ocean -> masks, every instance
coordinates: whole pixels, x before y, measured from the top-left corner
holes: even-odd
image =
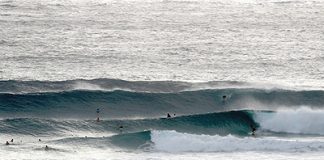
[[[0,0],[0,159],[9,160],[20,159],[37,160],[48,159],[52,160],[75,159],[85,160],[122,159],[145,159],[149,160],[182,159],[266,160],[297,159],[313,160],[324,159],[324,25],[324,1],[319,0],[63,0]]]

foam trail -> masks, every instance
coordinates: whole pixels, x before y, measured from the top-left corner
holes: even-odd
[[[252,137],[240,138],[229,135],[224,137],[216,135],[215,136],[205,135],[196,135],[192,134],[180,133],[173,131],[152,131],[151,138],[152,136],[152,142],[154,142],[156,150],[170,152],[220,152],[243,151],[277,151],[284,152],[307,151],[314,151],[323,150],[324,145],[324,141],[320,140],[312,140],[308,141],[304,140],[281,139],[268,137],[266,138],[256,138]]]
[[[255,119],[260,125],[262,129],[276,132],[280,132],[300,134],[313,134],[324,135],[324,110],[313,110],[309,108],[300,108],[296,110],[287,110],[275,112],[268,113],[266,112],[256,112],[255,115]]]

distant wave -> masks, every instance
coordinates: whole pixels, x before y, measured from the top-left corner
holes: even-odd
[[[313,108],[323,108],[324,100],[324,91],[318,90],[306,90],[301,91],[276,89],[272,90],[245,88],[212,89],[192,91],[170,92],[163,93],[157,92],[145,92],[120,90],[108,91],[100,91],[96,90],[76,90],[57,92],[15,93],[0,93],[0,117],[5,118],[17,117],[62,118],[73,119],[71,118],[84,119],[94,118],[96,108],[101,108],[101,116],[104,118],[143,117],[149,117],[164,116],[168,112],[180,115],[189,114],[199,114],[209,112],[214,112],[234,110],[239,109],[275,110],[282,107],[289,108],[298,108],[303,106],[307,106]],[[2,90],[6,87],[12,89],[12,85],[3,85]],[[39,85],[44,83],[49,87],[51,83],[40,82]],[[118,81],[118,83],[131,83],[129,82],[122,82]],[[54,85],[61,85],[57,81]],[[90,88],[94,86],[87,86],[83,88]],[[165,88],[161,84],[160,88]],[[62,82],[64,85],[68,82]],[[17,82],[13,82],[14,86]],[[225,94],[226,98],[222,98]]]
[[[24,94],[29,93],[56,92],[72,91],[77,90],[82,90],[113,91],[118,90],[138,92],[163,93],[170,93],[186,91],[192,91],[214,89],[228,89],[235,88],[237,89],[248,88],[270,90],[275,90],[279,89],[286,90],[311,90],[306,88],[294,88],[271,84],[254,83],[231,81],[221,81],[199,82],[195,82],[167,81],[128,81],[117,79],[94,79],[90,80],[76,79],[77,80],[57,81],[18,81],[16,80],[0,81],[0,93]]]
[[[78,90],[88,90],[107,91],[122,90],[126,91],[143,92],[176,92],[184,90],[189,88],[192,84],[184,82],[160,81],[127,81],[115,79],[101,79],[85,80],[80,79],[80,80],[55,81],[17,81],[13,80],[5,81],[0,81],[0,93],[8,93],[19,94],[30,93],[53,92],[58,92]]]

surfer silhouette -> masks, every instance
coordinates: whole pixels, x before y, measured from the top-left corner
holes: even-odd
[[[252,125],[250,125],[253,137],[254,135],[255,137],[256,128]]]
[[[124,128],[121,124],[119,127],[120,134],[121,133],[122,133]]]
[[[167,118],[171,118],[171,116],[168,112],[167,114]]]
[[[222,99],[223,104],[225,104],[226,100],[227,100],[227,96],[225,94],[224,96],[223,94]]]
[[[227,96],[225,95],[223,95],[223,100],[226,100]]]
[[[100,121],[99,116],[100,110],[101,109],[97,108],[96,113],[97,113],[97,117],[96,121],[99,122]]]
[[[9,145],[9,143],[10,142],[6,141],[5,145]]]
[[[14,140],[12,138],[10,142],[13,142]]]

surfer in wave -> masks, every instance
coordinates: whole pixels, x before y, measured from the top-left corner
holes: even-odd
[[[254,135],[255,137],[256,128],[252,125],[250,125],[253,137]]]

